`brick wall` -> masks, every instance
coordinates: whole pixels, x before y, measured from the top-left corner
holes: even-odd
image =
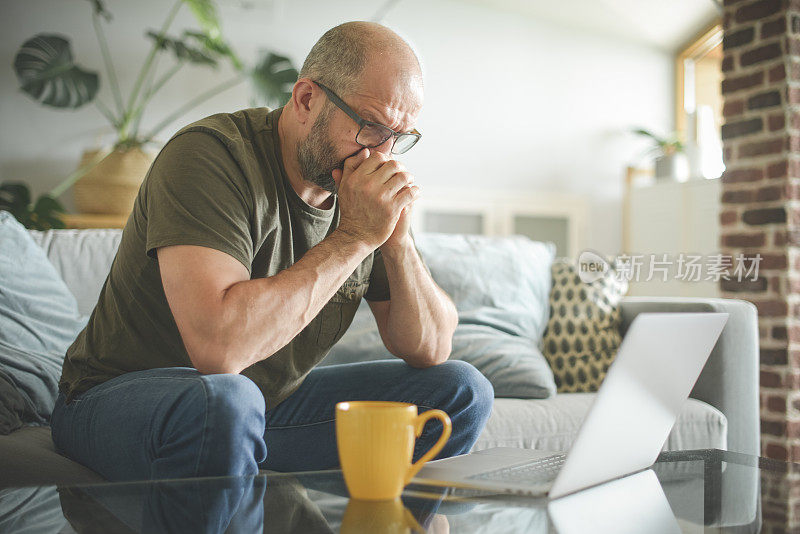
[[[800,151],[800,0],[724,0],[724,49],[722,90],[724,102],[723,148],[726,167],[722,182],[721,245],[724,254],[761,254],[760,279],[754,282],[722,281],[723,296],[744,298],[756,304],[759,311],[762,454],[776,459],[800,461],[800,315]],[[797,477],[788,475],[774,480],[762,480],[762,508],[764,516],[764,533],[795,531],[800,527],[800,509],[797,502]]]
[[[800,461],[800,321],[800,208],[800,59],[800,0],[724,0],[724,49],[722,90],[724,102],[723,146],[726,170],[723,176],[721,222],[721,246],[724,254],[752,256],[760,252],[759,280],[743,282],[722,281],[723,295],[751,300],[758,307],[761,354],[761,400],[762,454],[776,459]]]
[[[723,148],[726,170],[722,178],[721,247],[724,254],[762,255],[759,280],[746,282],[721,281],[722,296],[742,298],[754,302],[759,312],[762,454],[776,459],[800,462],[800,291],[800,0],[724,0],[723,75],[722,90],[724,103]],[[800,480],[795,472],[762,477],[763,533],[800,532]]]

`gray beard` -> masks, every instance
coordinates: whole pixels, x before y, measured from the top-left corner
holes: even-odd
[[[332,176],[332,170],[331,172],[319,174],[319,175],[309,178],[307,180],[324,189],[334,194],[337,194],[338,188]]]
[[[345,160],[356,155],[363,149],[360,148],[352,153],[332,167],[329,172],[324,172],[310,178],[305,178],[309,181],[336,195],[338,191],[338,187],[332,177],[332,171],[336,169],[343,170]]]
[[[328,135],[328,129],[331,112],[327,109],[315,122],[309,135],[303,140],[298,143],[297,158],[301,174],[304,179],[336,195],[338,188],[332,176],[333,169],[343,169],[343,160],[338,159],[333,145]]]

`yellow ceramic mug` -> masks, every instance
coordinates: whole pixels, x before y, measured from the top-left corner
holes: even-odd
[[[381,401],[352,401],[337,403],[336,408],[336,429],[339,457],[345,481],[352,498],[366,500],[390,500],[399,497],[403,489],[427,461],[439,453],[450,436],[452,428],[450,419],[444,411],[432,409],[418,415],[417,406],[413,404]],[[416,437],[420,436],[426,422],[433,418],[439,419],[443,425],[443,432],[436,444],[415,463],[411,464]]]
[[[425,534],[426,530],[419,524],[410,511],[403,504],[401,500],[398,498],[393,500],[375,501],[370,501],[351,499],[346,508],[340,528],[340,534],[407,534],[412,533]]]

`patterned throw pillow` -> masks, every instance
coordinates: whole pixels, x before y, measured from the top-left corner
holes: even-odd
[[[557,259],[552,266],[552,286],[550,296],[550,317],[543,338],[543,353],[551,366],[559,393],[566,392],[591,392],[597,390],[616,354],[622,339],[620,334],[621,316],[619,305],[628,288],[627,281],[618,276],[613,264],[600,278],[590,283],[580,280],[575,262],[565,259]]]

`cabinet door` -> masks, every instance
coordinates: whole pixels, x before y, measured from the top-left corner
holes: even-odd
[[[686,231],[686,240],[688,251],[699,251],[706,254],[710,254],[718,252],[720,248],[719,237],[719,222],[721,185],[719,180],[699,180],[686,183],[685,223]]]
[[[631,280],[629,294],[641,296],[681,296],[714,297],[719,295],[718,281],[708,278],[707,265],[711,256],[719,253],[719,224],[718,220],[720,187],[719,180],[699,180],[682,183],[666,183],[631,189],[630,194],[629,217],[630,255],[642,255],[642,265],[638,279]],[[700,265],[699,280],[688,280],[686,264],[691,260]]]
[[[481,213],[458,213],[443,211],[429,211],[423,214],[423,224],[424,231],[428,232],[462,234],[483,234],[486,225],[485,216]]]
[[[512,233],[526,236],[535,241],[550,242],[554,243],[556,247],[556,257],[565,257],[570,255],[572,243],[570,233],[570,221],[568,217],[555,215],[551,216],[519,215],[512,216]]]
[[[513,191],[457,189],[439,189],[426,187],[424,194],[415,204],[412,214],[412,225],[415,232],[435,232],[503,236],[519,234],[536,241],[554,242],[557,249],[557,255],[576,258],[583,249],[588,207],[586,199],[583,195],[552,192],[548,193]]]
[[[631,215],[630,220],[630,254],[679,254],[684,247],[682,226],[684,203],[683,183],[667,183],[644,187],[636,188],[631,191],[630,200]]]

